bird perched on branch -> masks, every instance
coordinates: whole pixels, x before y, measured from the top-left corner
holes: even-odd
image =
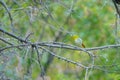
[[[75,44],[76,44],[83,47],[84,48],[85,48],[85,44],[84,46],[82,39],[77,35],[72,35],[71,37],[73,41],[74,39]]]

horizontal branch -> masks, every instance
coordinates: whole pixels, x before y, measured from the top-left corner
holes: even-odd
[[[120,44],[116,44],[103,46],[96,47],[88,48],[83,48],[76,46],[68,44],[58,42],[54,43],[55,42],[51,43],[47,42],[48,43],[44,42],[40,42],[42,43],[36,43],[37,45],[50,47],[59,48],[67,49],[74,50],[83,51],[87,51],[100,50],[111,48],[116,48],[120,47]]]
[[[77,46],[67,44],[58,42],[40,42],[38,43],[32,43],[26,44],[14,45],[13,47],[13,45],[5,47],[0,49],[0,52],[10,48],[22,47],[27,46],[38,45],[38,47],[41,46],[51,47],[56,48],[66,49],[73,50],[83,51],[86,52],[87,51],[88,52],[89,51],[100,50],[112,48],[119,48],[120,46],[120,44],[110,45],[102,46],[98,47],[86,48],[81,48]]]
[[[17,48],[22,47],[30,46],[30,44],[22,44],[20,45],[13,45],[2,48],[0,48],[0,53],[7,49],[13,48]]]
[[[99,50],[111,48],[116,48],[120,47],[120,44],[110,45],[103,46],[97,47],[87,48],[83,48],[76,46],[68,44],[67,44],[60,42],[46,42],[32,43],[27,41],[19,37],[18,37],[15,35],[0,28],[0,32],[2,32],[18,40],[19,41],[23,42],[27,44],[30,43],[28,44],[35,45],[44,46],[56,48],[60,48],[73,50],[77,50],[86,52],[87,51]],[[14,47],[16,46],[11,46]]]
[[[119,48],[120,46],[120,44],[112,44],[114,45],[110,45],[102,46],[98,47],[86,48],[86,51],[99,50],[107,49],[114,48]]]

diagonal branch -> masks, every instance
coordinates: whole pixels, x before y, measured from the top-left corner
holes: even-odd
[[[2,32],[18,40],[21,42],[28,43],[27,41],[21,38],[16,36],[16,35],[6,31],[0,28],[0,32]]]
[[[1,37],[0,36],[0,40],[4,42],[5,43],[10,44],[8,45],[13,45],[13,44],[9,42]]]
[[[42,47],[40,47],[40,48],[49,53],[55,57],[56,57],[61,60],[71,63],[84,68],[89,68],[85,66],[80,63],[70,60],[64,57],[62,57],[58,55],[57,55],[54,53],[50,51],[49,50]]]
[[[11,22],[11,26],[13,27],[13,20],[10,12],[6,4],[4,4],[6,3],[0,0],[0,4],[4,7],[8,14]],[[14,27],[12,30],[14,31]]]

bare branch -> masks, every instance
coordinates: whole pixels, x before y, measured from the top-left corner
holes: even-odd
[[[2,29],[0,27],[0,32],[2,32],[18,40],[21,42],[29,43],[27,41],[22,39],[23,38],[18,37],[15,35]]]
[[[91,56],[92,54],[87,51],[101,50],[105,49],[104,50],[106,49],[113,48],[119,48],[120,46],[120,44],[110,45],[102,46],[98,47],[86,48],[81,48],[77,46],[67,44],[58,42],[59,43],[55,42],[57,43],[53,42],[54,43],[48,42],[38,42],[40,43],[35,43],[23,44],[14,46],[10,46],[5,48],[0,49],[0,51],[2,51],[9,48],[13,48],[21,46],[25,46],[34,45],[39,45],[38,48],[41,46],[51,47],[56,48],[67,49],[72,50],[76,50],[86,52],[90,54]]]
[[[13,31],[14,31],[13,24],[13,20],[10,12],[5,2],[4,2],[0,0],[0,4],[4,7],[8,14],[11,22],[11,26]]]
[[[43,80],[45,80],[44,77],[45,74],[44,69],[42,65],[40,60],[41,58],[39,57],[41,57],[39,53],[37,45],[35,46],[34,46],[36,50],[37,54],[38,61],[41,71],[41,75]]]
[[[14,45],[13,44],[9,42],[1,37],[0,36],[0,40],[10,45]]]
[[[35,43],[41,46],[45,46],[49,47],[60,48],[68,49],[82,51],[89,51],[100,50],[112,48],[116,48],[120,47],[120,44],[116,44],[103,46],[98,47],[86,48],[80,48],[80,47],[68,44],[58,42],[58,44],[56,41],[55,45],[53,41],[53,43],[48,43],[50,42],[46,43],[42,42],[44,43]]]
[[[62,60],[76,65],[84,68],[89,68],[85,66],[80,63],[70,60],[64,57],[62,57],[58,55],[57,55],[54,53],[42,47],[40,47],[40,48],[49,53],[55,57],[57,57],[57,58]]]
[[[13,48],[17,48],[21,47],[30,46],[30,44],[22,44],[20,45],[15,45],[9,46],[2,48],[0,48],[0,53],[5,50],[8,49]]]

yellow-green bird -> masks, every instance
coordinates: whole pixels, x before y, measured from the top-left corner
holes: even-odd
[[[77,35],[72,35],[71,37],[73,41],[74,39],[74,42],[78,45],[83,46],[81,47],[85,48],[85,44],[84,46],[82,39]]]

